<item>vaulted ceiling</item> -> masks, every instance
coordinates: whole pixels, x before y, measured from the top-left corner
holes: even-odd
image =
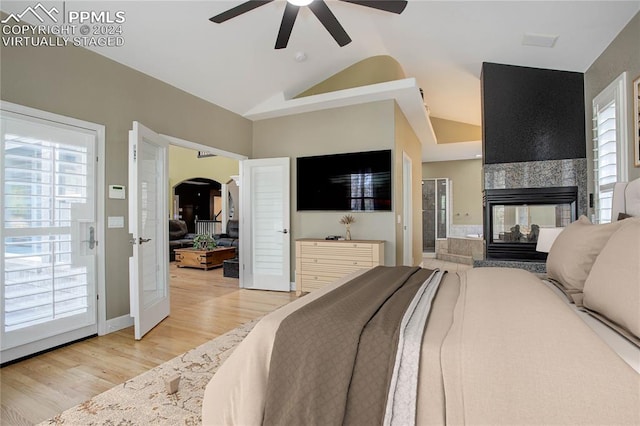
[[[640,1],[432,1],[410,0],[401,16],[342,1],[325,0],[353,41],[344,47],[338,45],[307,6],[300,9],[287,48],[276,50],[274,46],[286,2],[277,0],[220,24],[211,23],[208,19],[243,2],[238,0],[218,1],[115,1],[65,2],[66,9],[125,11],[127,21],[122,24],[124,46],[92,48],[99,53],[241,115],[280,93],[287,99],[357,62],[376,55],[389,55],[399,62],[407,76],[415,78],[433,117],[476,125],[481,121],[479,80],[482,62],[487,62],[584,72],[640,9]],[[525,34],[558,36],[553,48],[522,45]],[[1,9],[7,12],[20,11],[26,3],[2,1]],[[303,52],[307,59],[300,62],[295,58]]]

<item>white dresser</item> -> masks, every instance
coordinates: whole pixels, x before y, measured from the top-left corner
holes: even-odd
[[[367,268],[384,264],[384,241],[375,240],[349,240],[299,239],[296,243],[296,294],[300,295],[304,292],[310,292],[320,288],[358,269]]]

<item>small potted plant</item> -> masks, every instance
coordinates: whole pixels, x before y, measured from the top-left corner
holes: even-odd
[[[197,234],[193,241],[193,248],[203,250],[213,250],[217,245],[213,237],[207,234]]]
[[[340,219],[339,223],[344,224],[346,228],[346,231],[345,240],[351,240],[351,235],[350,228],[351,224],[355,222],[355,218],[351,215],[349,214],[344,216]]]

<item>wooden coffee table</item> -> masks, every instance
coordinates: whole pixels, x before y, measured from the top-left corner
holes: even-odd
[[[175,252],[176,256],[175,257],[177,267],[190,267],[204,269],[205,271],[211,268],[220,267],[223,265],[224,260],[231,259],[236,256],[236,251],[235,247],[220,247],[210,250],[205,250],[190,248],[176,249]]]

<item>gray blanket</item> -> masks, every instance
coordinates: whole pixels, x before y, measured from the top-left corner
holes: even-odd
[[[434,271],[411,267],[377,267],[309,304],[287,317],[278,328],[271,358],[263,425],[294,425],[382,424],[389,383],[395,360],[400,325],[404,313],[418,289]]]

